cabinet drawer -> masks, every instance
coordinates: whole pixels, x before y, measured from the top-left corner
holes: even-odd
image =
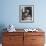
[[[11,44],[3,44],[3,46],[15,46],[17,45]]]
[[[18,42],[19,40],[19,42],[23,41],[23,36],[4,36],[3,39],[3,43],[11,43]]]
[[[32,44],[32,46],[44,46],[44,44]]]
[[[18,44],[14,43],[16,44],[4,44],[1,46],[23,46],[23,44]]]
[[[25,31],[24,36],[28,35],[27,36],[31,35],[34,36],[32,35],[37,36],[42,36],[40,35],[44,36],[44,32],[26,32]]]
[[[4,32],[3,35],[6,36],[23,36],[23,32]]]
[[[44,36],[32,36],[32,43],[35,44],[43,44],[44,42]]]

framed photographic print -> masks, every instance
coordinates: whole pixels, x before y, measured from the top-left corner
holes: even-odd
[[[34,5],[19,5],[19,21],[22,22],[33,22],[34,20]]]

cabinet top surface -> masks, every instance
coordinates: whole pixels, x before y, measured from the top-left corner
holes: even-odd
[[[36,31],[31,32],[33,31],[27,31],[27,32],[23,29],[16,29],[16,31],[14,32],[9,32],[10,33],[12,33],[21,32],[19,33],[23,32],[28,33],[26,32],[33,33],[38,33],[45,32],[40,30]],[[8,33],[8,30],[7,32]]]

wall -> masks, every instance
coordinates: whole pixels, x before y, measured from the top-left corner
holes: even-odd
[[[0,28],[1,26],[0,32],[3,26],[3,28],[10,24],[12,24],[17,28],[34,28],[38,27],[42,28],[46,33],[46,7],[45,3],[46,5],[46,0],[35,0],[35,3],[34,0],[0,0]],[[34,5],[34,22],[32,23],[20,23],[19,20],[19,5]]]
[[[12,24],[17,28],[27,28],[31,27],[29,28],[34,27],[39,27],[39,25],[42,27],[46,28],[46,21],[45,23],[46,16],[46,12],[45,14],[46,10],[46,5],[45,7],[46,1],[41,0],[43,1],[39,0],[38,0],[34,2],[31,0],[1,0],[1,11],[0,20],[0,24],[3,24],[7,26],[7,25]],[[19,5],[34,5],[34,22],[32,23],[20,23],[19,20]]]

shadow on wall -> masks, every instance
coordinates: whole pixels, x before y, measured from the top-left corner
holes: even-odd
[[[0,43],[2,43],[2,40],[3,32],[7,31],[3,29],[6,28],[4,24],[0,24]]]

